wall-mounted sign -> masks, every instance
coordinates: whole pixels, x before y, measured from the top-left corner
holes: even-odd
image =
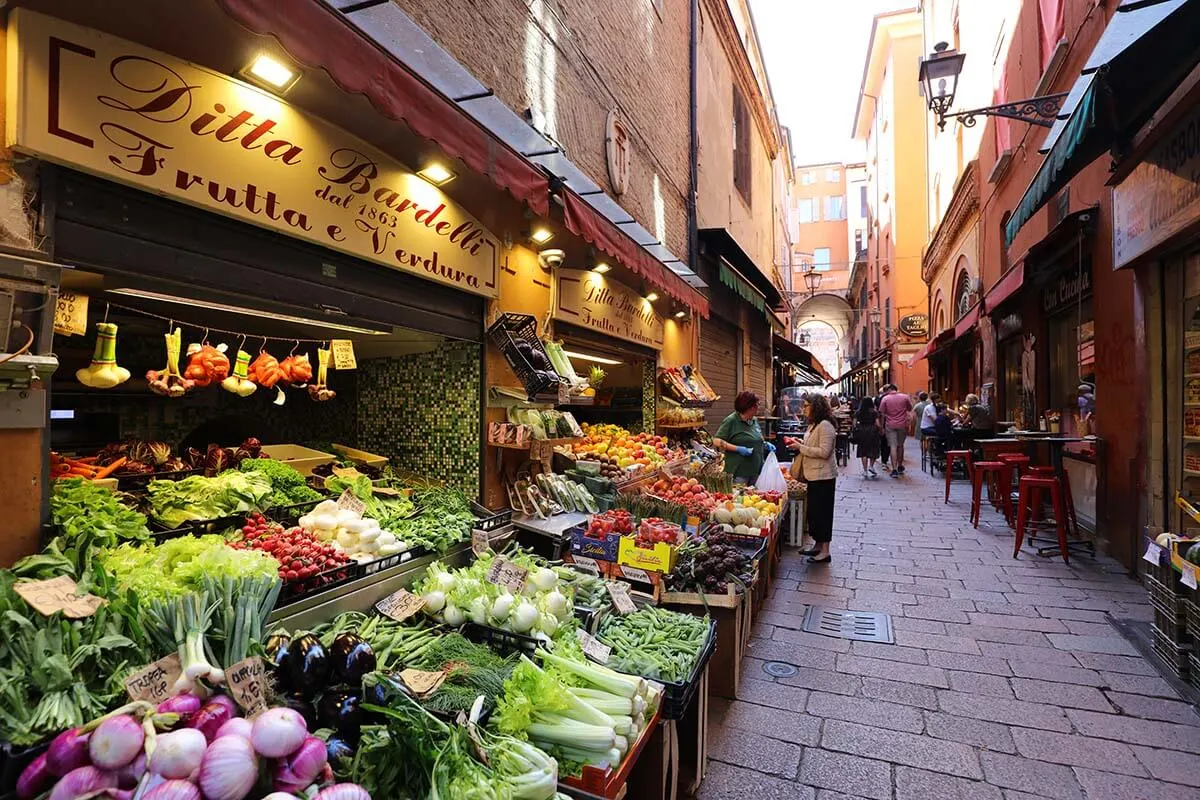
[[[627,191],[631,164],[631,144],[626,124],[619,118],[616,108],[609,111],[606,122],[605,137],[607,168],[614,193],[619,196]]]
[[[903,317],[899,321],[898,326],[901,333],[911,338],[926,338],[929,334],[929,318],[927,314],[914,314]]]
[[[1113,229],[1114,267],[1120,268],[1181,231],[1200,216],[1200,183],[1196,180],[1200,171],[1200,109],[1182,120],[1113,191]]]
[[[1083,268],[1077,271],[1062,274],[1043,289],[1043,311],[1048,314],[1056,313],[1090,296],[1092,288],[1091,264],[1086,259]]]
[[[664,322],[656,313],[652,303],[639,296],[637,292],[604,276],[590,271],[572,270],[558,270],[555,310],[555,319],[655,349],[663,348]]]
[[[266,93],[223,75],[112,36],[21,9],[10,15],[7,114],[8,143],[13,148],[473,293],[491,297],[497,296],[498,244],[495,236],[442,192],[359,139]]]

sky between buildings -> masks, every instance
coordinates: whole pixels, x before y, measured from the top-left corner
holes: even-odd
[[[917,6],[916,0],[749,0],[781,124],[790,128],[796,164],[862,161],[862,145],[851,139],[851,131],[874,14]]]

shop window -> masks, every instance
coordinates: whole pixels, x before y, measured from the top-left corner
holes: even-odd
[[[1088,357],[1089,352],[1094,354],[1094,349],[1088,346],[1092,343],[1094,334],[1091,299],[1089,298],[1050,318],[1048,323],[1049,377],[1049,409],[1059,411],[1067,419],[1062,430],[1075,430],[1070,425],[1073,421],[1080,382],[1094,383],[1094,356]]]
[[[1002,373],[1002,408],[997,410],[1002,416],[1002,420],[1015,421],[1021,408],[1022,396],[1021,361],[1023,348],[1021,336],[1013,336],[1001,343]]]
[[[733,178],[735,186],[747,204],[751,204],[752,170],[750,144],[751,126],[748,107],[739,89],[734,85],[733,90],[733,145],[734,149],[733,168]]]

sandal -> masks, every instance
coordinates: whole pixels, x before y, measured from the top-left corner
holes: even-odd
[[[807,558],[807,563],[812,564],[816,564],[831,563],[831,555],[827,555],[826,557],[822,558],[815,558],[811,556]]]

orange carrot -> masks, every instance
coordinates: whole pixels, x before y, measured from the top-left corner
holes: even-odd
[[[96,472],[92,479],[101,479],[107,477],[113,472],[123,466],[127,461],[127,457],[121,457]]]

